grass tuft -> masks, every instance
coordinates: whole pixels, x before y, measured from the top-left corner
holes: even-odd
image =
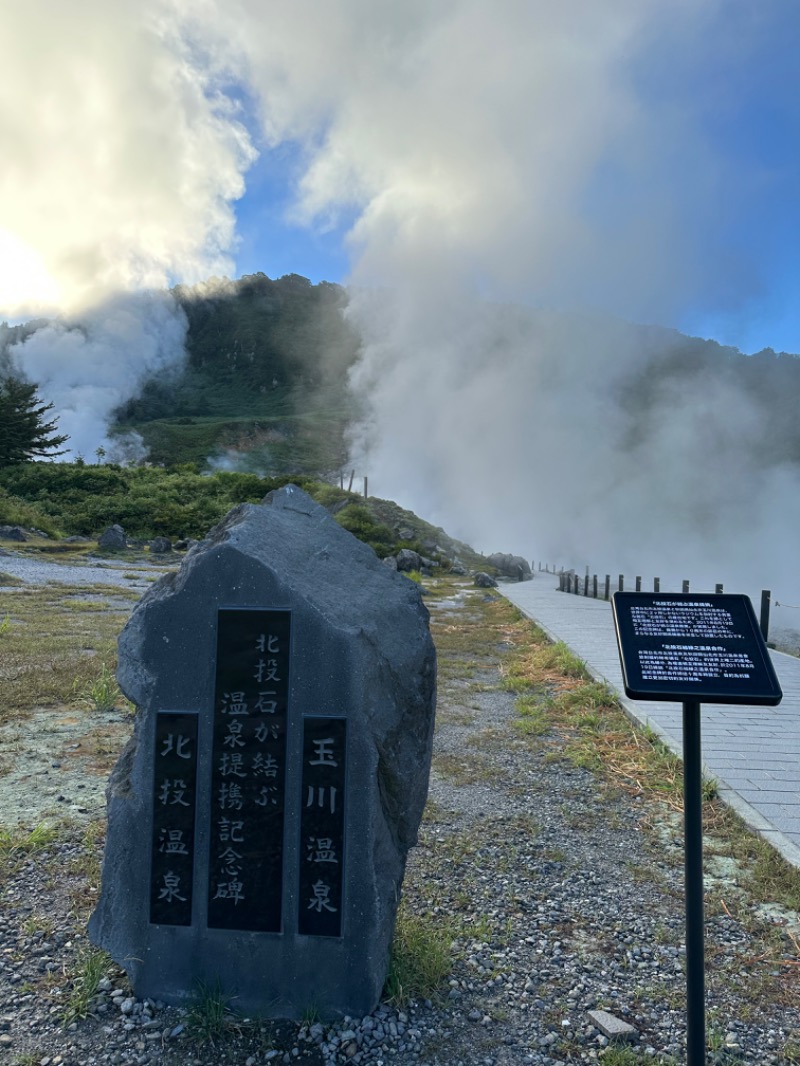
[[[121,695],[114,673],[102,662],[99,674],[87,684],[81,685],[80,681],[75,682],[75,691],[79,694],[78,698],[83,702],[88,704],[95,710],[99,712],[107,712],[114,708]]]
[[[15,865],[17,861],[26,855],[44,848],[56,839],[57,833],[55,829],[45,824],[39,824],[30,832],[0,827],[0,871]]]
[[[435,997],[451,970],[453,930],[449,922],[430,916],[411,913],[401,904],[397,917],[388,974],[384,990],[384,999],[397,1006],[403,1006],[413,999],[431,999]]]
[[[187,1013],[187,1026],[201,1043],[215,1045],[224,1035],[233,1022],[235,1017],[222,990],[221,984],[218,980],[212,985],[201,982],[198,986],[195,998]]]
[[[97,992],[100,981],[105,974],[111,962],[110,956],[101,949],[90,946],[79,952],[76,961],[76,971],[70,986],[69,997],[62,1016],[62,1023],[66,1026],[77,1020],[86,1018],[91,1012],[92,1002]]]

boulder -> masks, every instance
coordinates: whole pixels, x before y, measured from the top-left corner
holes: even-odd
[[[497,587],[497,581],[487,573],[483,572],[477,572],[474,577],[474,585],[480,588],[493,588]]]
[[[113,772],[107,790],[109,821],[100,900],[89,924],[90,937],[126,969],[136,996],[186,1006],[201,984],[216,988],[249,1016],[300,1018],[312,1004],[321,1016],[363,1017],[376,1007],[383,987],[408,850],[416,841],[427,792],[434,723],[436,668],[427,612],[416,584],[394,572],[299,489],[287,485],[263,505],[240,505],[141,599],[119,639],[119,685],[137,708],[134,734]]]
[[[172,552],[172,543],[167,537],[155,537],[149,544],[149,550],[151,554],[164,554]]]
[[[397,564],[397,569],[402,572],[414,571],[419,570],[422,564],[420,555],[416,552],[410,549],[401,549],[397,554],[396,558]]]
[[[488,557],[487,562],[505,576],[519,581],[531,579],[532,575],[530,565],[526,559],[520,556],[500,553],[495,553]]]
[[[21,542],[25,542],[29,539],[28,535],[22,527],[11,525],[0,525],[0,539]]]
[[[126,535],[122,527],[118,523],[107,527],[98,539],[98,547],[105,550],[120,550],[127,547],[127,540]]]

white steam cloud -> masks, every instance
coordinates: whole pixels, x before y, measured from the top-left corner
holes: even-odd
[[[44,0],[4,11],[0,124],[6,149],[0,182],[0,309],[17,316],[57,304],[68,320],[28,340],[15,356],[46,396],[77,417],[61,426],[91,451],[80,413],[90,399],[93,424],[134,388],[142,371],[180,357],[180,321],[165,305],[116,296],[230,271],[236,250],[235,207],[258,149],[267,170],[273,149],[299,159],[292,218],[314,228],[348,226],[352,265],[352,317],[366,341],[353,382],[372,414],[355,435],[354,456],[377,493],[397,498],[482,546],[610,570],[680,567],[691,578],[708,565],[710,580],[771,580],[769,566],[786,549],[797,518],[796,468],[764,470],[753,460],[747,440],[764,434],[762,412],[730,382],[709,381],[703,395],[661,397],[644,428],[619,400],[626,379],[643,364],[642,350],[609,317],[585,316],[571,322],[514,308],[598,308],[639,321],[674,322],[700,307],[711,315],[745,311],[766,282],[732,235],[732,220],[755,213],[774,188],[769,162],[723,147],[718,129],[745,122],[745,86],[772,94],[775,114],[797,97],[770,53],[799,21],[793,0],[755,6],[747,0],[454,0],[377,3],[373,0],[225,0],[87,0],[77,6]]]
[[[173,280],[193,281],[231,269],[235,222],[232,202],[244,192],[243,173],[255,155],[235,105],[223,91],[213,65],[194,54],[180,17],[180,4],[150,0],[138,5],[119,0],[83,0],[77,4],[39,0],[31,4],[5,4],[0,31],[3,76],[0,80],[0,125],[4,160],[0,177],[0,310],[17,315],[56,308],[74,310],[121,290],[165,287]]]
[[[128,461],[144,458],[145,450],[138,435],[106,437],[107,423],[121,400],[134,394],[144,375],[166,373],[178,365],[183,357],[187,320],[168,293],[128,293],[109,298],[97,308],[85,310],[77,320],[63,319],[42,326],[23,341],[7,348],[13,369],[21,371],[40,386],[40,395],[53,405],[58,418],[58,432],[68,434],[68,459],[79,455],[94,463],[96,449],[103,448],[109,460]]]

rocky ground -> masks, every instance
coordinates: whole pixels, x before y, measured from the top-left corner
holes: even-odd
[[[511,649],[500,631],[486,629],[483,593],[468,591],[432,605],[440,654],[441,675],[435,760],[428,811],[407,871],[403,923],[445,943],[450,965],[438,992],[379,1006],[371,1016],[325,1025],[310,1016],[305,1023],[266,1024],[224,1012],[211,991],[188,1013],[133,998],[123,973],[90,947],[84,930],[98,886],[104,824],[88,804],[78,804],[51,830],[0,831],[0,1064],[55,1066],[99,1064],[317,1063],[395,1064],[402,1066],[498,1066],[599,1062],[611,1066],[685,1062],[683,909],[680,823],[669,809],[620,789],[566,757],[563,738],[555,733],[530,739],[515,727],[514,697],[500,687],[502,666]],[[709,1063],[800,1064],[800,1001],[797,994],[798,944],[785,916],[767,924],[730,884],[723,895],[711,880],[707,925]],[[58,773],[60,795],[80,795],[79,785],[100,767],[74,766],[50,749],[39,777],[26,786],[37,790]],[[628,1025],[631,1043],[610,1042],[588,1012],[601,1008]]]

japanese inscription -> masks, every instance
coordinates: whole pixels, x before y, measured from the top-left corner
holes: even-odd
[[[766,704],[779,702],[781,694],[771,661],[749,600],[743,595],[616,593],[613,598],[614,616],[626,691],[632,698],[649,699],[704,700],[708,702]]]
[[[269,932],[281,932],[287,733],[291,622],[291,612],[283,610],[232,608],[219,610],[213,736],[208,907],[208,927]]]
[[[342,918],[344,862],[344,836],[346,761],[346,719],[327,716],[306,716],[303,720],[303,762],[300,823],[301,843],[298,898],[299,902],[298,932],[303,935],[337,937],[342,936]]]
[[[197,762],[198,714],[191,712],[161,711],[156,716],[156,737],[154,759],[153,830],[151,853],[150,916],[151,924],[189,926],[192,919],[192,911]]]

